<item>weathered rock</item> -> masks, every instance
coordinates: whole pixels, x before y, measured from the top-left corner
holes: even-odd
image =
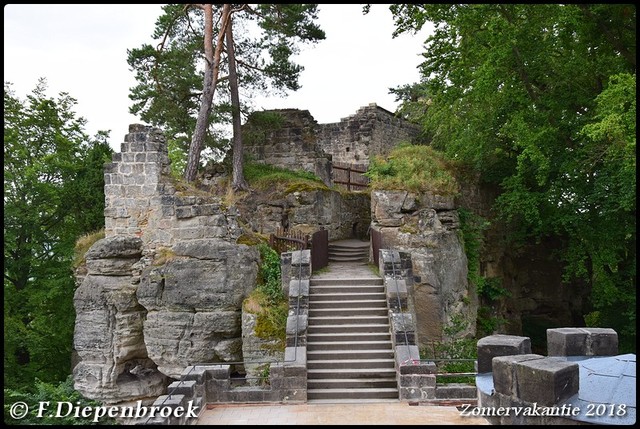
[[[240,349],[227,346],[234,340],[241,338],[241,303],[255,286],[256,282],[259,255],[257,249],[244,245],[238,245],[214,239],[203,239],[177,243],[173,248],[174,258],[159,267],[149,267],[143,272],[137,294],[138,301],[149,311],[144,327],[145,342],[149,356],[163,373],[177,378],[187,365],[233,360],[241,360]]]
[[[415,194],[404,191],[377,190],[372,193],[372,226],[380,231],[385,247],[411,253],[413,284],[409,289],[416,314],[417,339],[438,339],[447,337],[444,333],[444,327],[456,327],[457,331],[452,336],[461,337],[475,334],[475,304],[468,291],[467,270],[467,260],[463,244],[456,229],[459,224],[458,215],[454,209],[453,197],[443,197],[427,193]]]
[[[144,398],[161,394],[166,386],[166,377],[158,372],[155,365],[148,357],[143,336],[143,322],[147,311],[136,301],[136,277],[131,274],[131,267],[141,255],[141,241],[136,238],[110,237],[96,242],[86,254],[87,265],[91,267],[73,296],[76,315],[74,338],[74,348],[79,360],[74,369],[75,388],[87,397],[108,402],[117,402]],[[137,373],[129,373],[135,367],[146,369]],[[130,270],[127,276],[126,267]]]
[[[259,337],[256,333],[256,327],[258,319],[258,314],[248,312],[244,311],[242,315],[242,347],[244,364],[247,380],[251,386],[260,384],[260,378],[265,368],[269,367],[270,362],[282,361],[285,352],[281,348],[277,339],[266,339]]]

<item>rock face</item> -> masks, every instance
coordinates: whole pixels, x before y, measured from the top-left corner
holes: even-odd
[[[147,267],[143,272],[137,294],[138,302],[148,311],[144,331],[145,344],[150,358],[157,363],[159,371],[173,378],[178,378],[186,366],[205,363],[243,360],[240,346],[241,328],[241,308],[243,299],[255,288],[259,256],[257,249],[244,245],[237,245],[214,239],[202,239],[189,242],[179,242],[172,248],[176,255],[159,267]]]
[[[78,270],[79,286],[73,299],[77,315],[74,336],[74,348],[79,360],[74,370],[75,387],[86,397],[112,403],[154,397],[164,393],[172,378],[178,378],[185,367],[196,364],[242,360],[241,316],[243,300],[256,285],[259,256],[257,249],[235,243],[242,230],[237,225],[235,208],[226,208],[217,198],[178,192],[167,175],[169,162],[164,138],[159,130],[139,125],[132,125],[122,145],[122,153],[114,154],[112,163],[105,166],[105,238],[95,243],[85,255],[86,265]]]
[[[360,193],[343,194],[337,191],[328,189],[297,192],[293,192],[282,198],[271,199],[267,196],[256,196],[239,204],[238,208],[253,230],[265,234],[274,233],[280,228],[288,228],[311,234],[324,227],[328,232],[330,241],[351,238],[365,238],[370,224],[370,198],[368,194]]]
[[[417,318],[416,323],[418,341],[424,344],[428,341],[445,339],[449,336],[461,337],[475,334],[475,316],[477,308],[477,297],[468,291],[467,270],[467,260],[462,242],[458,235],[459,221],[452,197],[445,197],[428,193],[418,194],[405,191],[385,191],[372,191],[371,204],[372,228],[380,232],[382,236],[383,248],[390,248],[410,253],[413,265],[413,279],[412,296]]]
[[[142,252],[142,241],[136,237],[113,237],[103,239],[94,244],[86,255],[88,273],[75,293],[74,302],[77,315],[75,325],[74,346],[80,360],[74,369],[75,388],[88,397],[108,402],[118,402],[156,396],[163,393],[167,380],[165,375],[158,371],[155,363],[149,357],[144,343],[143,326],[148,311],[137,302],[136,292],[139,275],[135,275],[135,266],[139,263]]]

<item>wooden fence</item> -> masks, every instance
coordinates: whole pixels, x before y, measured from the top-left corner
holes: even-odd
[[[333,183],[341,185],[347,188],[348,191],[363,190],[368,187],[369,179],[364,174],[367,170],[363,163],[362,165],[334,162],[332,167],[333,171]]]
[[[322,228],[311,236],[302,233],[298,231],[292,231],[279,228],[275,234],[270,234],[269,244],[276,252],[281,253],[296,250],[302,250],[311,249],[311,264],[314,271],[328,266],[328,231]]]

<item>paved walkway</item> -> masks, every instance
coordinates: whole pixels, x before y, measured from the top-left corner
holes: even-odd
[[[209,404],[198,420],[197,425],[355,425],[489,425],[488,421],[481,417],[463,417],[458,409],[453,406],[412,406],[405,402],[395,401],[391,402],[361,403],[310,403],[297,405],[277,404]]]

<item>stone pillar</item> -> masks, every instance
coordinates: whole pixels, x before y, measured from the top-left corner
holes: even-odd
[[[547,354],[550,356],[613,356],[618,354],[618,337],[616,331],[610,328],[555,328],[553,329],[547,329]]]
[[[480,339],[477,344],[478,358],[477,367],[477,373],[487,373],[492,371],[492,363],[493,357],[526,354],[531,354],[531,343],[530,338],[517,336],[497,334]]]

